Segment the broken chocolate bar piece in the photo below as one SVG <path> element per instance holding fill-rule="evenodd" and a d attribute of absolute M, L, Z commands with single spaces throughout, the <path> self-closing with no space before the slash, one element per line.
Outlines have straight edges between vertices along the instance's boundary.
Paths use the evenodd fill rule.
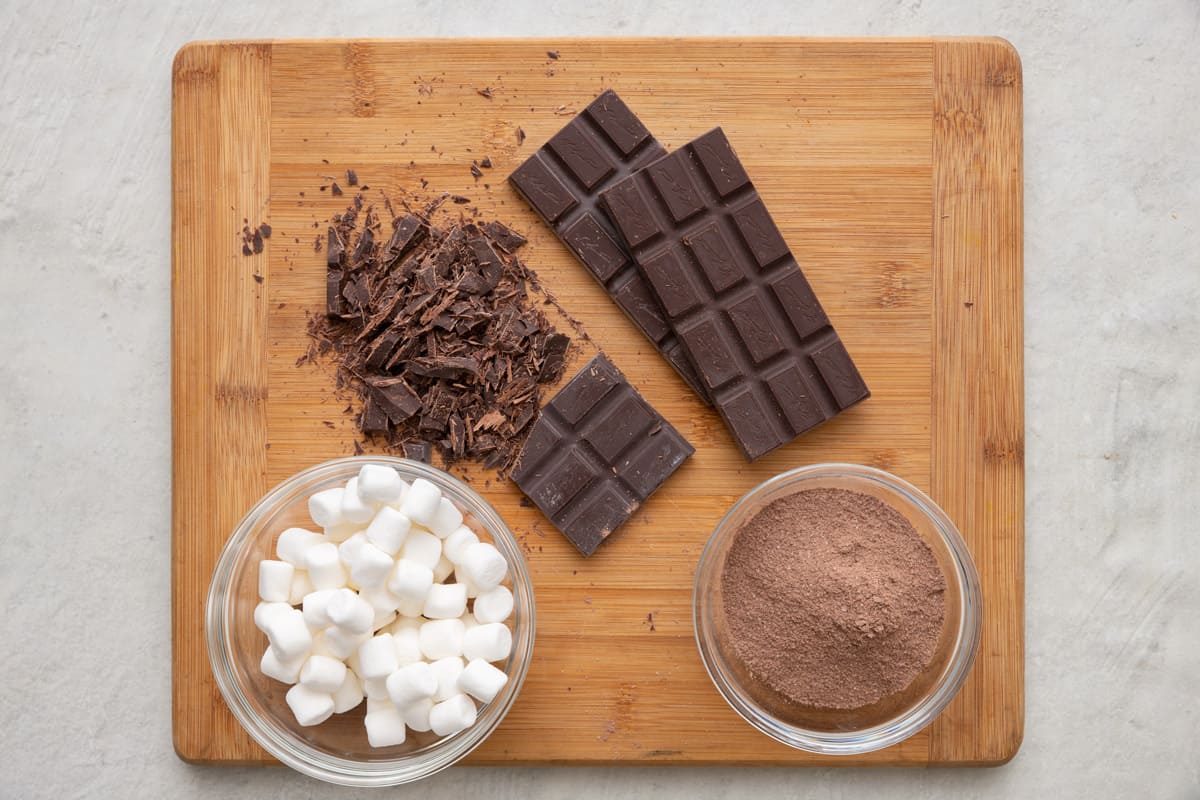
<path fill-rule="evenodd" d="M 601 199 L 658 298 L 675 333 L 709 389 L 715 405 L 746 458 L 752 461 L 870 396 L 869 391 L 722 130 L 718 127 L 604 192 Z"/>
<path fill-rule="evenodd" d="M 584 556 L 588 556 L 690 457 L 695 450 L 665 419 L 647 403 L 602 353 L 580 370 L 541 411 L 510 476 L 518 486 Z"/>
<path fill-rule="evenodd" d="M 658 303 L 603 210 L 597 206 L 600 193 L 667 152 L 615 93 L 608 89 L 512 173 L 509 180 L 632 321 L 705 402 L 709 401 L 706 388 L 685 356 Z"/>

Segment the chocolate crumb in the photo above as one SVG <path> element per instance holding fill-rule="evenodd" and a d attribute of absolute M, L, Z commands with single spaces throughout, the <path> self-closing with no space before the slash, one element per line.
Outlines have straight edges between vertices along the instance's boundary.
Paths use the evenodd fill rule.
<path fill-rule="evenodd" d="M 555 60 L 559 60 L 559 52 L 556 50 L 549 50 L 546 54 L 550 59 Z"/>
<path fill-rule="evenodd" d="M 358 178 L 355 170 L 351 169 L 346 169 L 346 181 L 349 186 L 356 186 L 358 183 Z"/>
<path fill-rule="evenodd" d="M 526 135 L 522 128 L 518 127 L 516 130 L 516 136 L 519 147 L 525 141 Z"/>
<path fill-rule="evenodd" d="M 265 223 L 260 223 L 258 230 L 261 235 L 263 239 L 269 239 L 273 233 L 273 229 L 269 224 Z"/>
<path fill-rule="evenodd" d="M 490 87 L 486 87 L 482 89 L 476 89 L 476 93 L 483 97 L 487 99 L 493 99 L 493 91 Z"/>
<path fill-rule="evenodd" d="M 471 164 L 470 171 L 476 182 L 483 176 L 483 174 L 479 167 L 475 164 Z"/>
<path fill-rule="evenodd" d="M 331 186 L 332 195 L 336 196 L 340 196 L 344 194 L 343 191 L 335 181 Z"/>
<path fill-rule="evenodd" d="M 489 156 L 485 156 L 480 162 L 480 166 L 484 168 L 490 169 L 494 166 Z"/>
<path fill-rule="evenodd" d="M 254 254 L 252 250 L 248 244 L 243 243 L 241 253 L 245 256 L 250 256 Z"/>
<path fill-rule="evenodd" d="M 264 280 L 264 276 L 260 274 L 256 273 L 252 276 L 256 282 L 261 284 Z"/>

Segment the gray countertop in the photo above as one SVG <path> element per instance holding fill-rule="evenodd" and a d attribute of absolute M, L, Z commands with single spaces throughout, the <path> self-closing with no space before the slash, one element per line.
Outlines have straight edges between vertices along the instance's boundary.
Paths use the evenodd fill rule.
<path fill-rule="evenodd" d="M 6 352 L 0 363 L 0 593 L 4 600 L 0 660 L 0 797 L 339 797 L 351 795 L 280 769 L 217 769 L 186 766 L 172 752 L 170 725 L 170 319 L 170 61 L 177 47 L 194 38 L 704 34 L 880 35 L 993 34 L 1010 38 L 1023 56 L 1025 89 L 1027 497 L 1027 719 L 1024 746 L 1010 765 L 990 770 L 616 769 L 455 768 L 420 787 L 422 797 L 861 797 L 1200 797 L 1200 269 L 1200 6 L 1195 1 L 1042 3 L 1019 0 L 994 11 L 967 2 L 764 2 L 752 17 L 744 4 L 702 0 L 598 0 L 579 12 L 521 0 L 487 10 L 482 3 L 375 3 L 359 10 L 339 3 L 156 2 L 43 4 L 16 0 L 0 15 L 0 324 Z"/>

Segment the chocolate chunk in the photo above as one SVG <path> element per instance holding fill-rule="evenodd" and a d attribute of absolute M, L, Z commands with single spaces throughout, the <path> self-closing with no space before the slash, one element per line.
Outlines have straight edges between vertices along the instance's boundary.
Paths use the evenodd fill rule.
<path fill-rule="evenodd" d="M 562 373 L 565 363 L 566 355 L 570 341 L 569 337 L 562 334 L 555 334 L 546 338 L 541 350 L 542 365 L 538 374 L 538 383 L 552 383 L 558 380 Z"/>
<path fill-rule="evenodd" d="M 436 358 L 429 357 L 413 359 L 407 362 L 406 367 L 408 372 L 427 377 L 451 379 L 470 376 L 477 377 L 479 373 L 479 363 L 475 358 L 467 357 L 444 356 Z"/>
<path fill-rule="evenodd" d="M 695 451 L 676 430 L 644 400 L 602 353 L 590 361 L 542 410 L 510 475 L 516 484 L 584 556 L 588 556 L 648 498 Z"/>
<path fill-rule="evenodd" d="M 528 239 L 497 221 L 491 221 L 482 226 L 483 233 L 498 247 L 506 253 L 511 254 L 526 243 Z"/>
<path fill-rule="evenodd" d="M 370 394 L 364 402 L 359 421 L 359 427 L 362 432 L 369 435 L 387 434 L 389 418 L 386 413 Z"/>
<path fill-rule="evenodd" d="M 344 273 L 341 269 L 331 268 L 326 271 L 326 312 L 329 317 L 341 317 L 346 315 L 348 308 L 343 292 L 345 287 L 345 278 Z"/>
<path fill-rule="evenodd" d="M 427 464 L 432 463 L 432 448 L 430 443 L 424 441 L 404 442 L 401 448 L 405 458 Z"/>
<path fill-rule="evenodd" d="M 716 406 L 746 458 L 752 461 L 870 396 L 868 390 L 722 130 L 717 128 L 603 192 L 602 202 L 631 249 L 688 356 L 707 385 Z"/>
<path fill-rule="evenodd" d="M 664 149 L 614 91 L 605 91 L 510 175 L 509 180 L 643 334 L 702 399 L 709 402 L 707 390 L 684 353 L 681 345 L 665 320 L 661 307 L 634 263 L 626 246 L 598 203 L 600 193 L 666 153 Z"/>
<path fill-rule="evenodd" d="M 390 420 L 395 423 L 401 423 L 421 411 L 423 405 L 421 400 L 408 385 L 403 378 L 376 378 L 368 381 L 371 391 L 370 395 L 383 410 Z"/>

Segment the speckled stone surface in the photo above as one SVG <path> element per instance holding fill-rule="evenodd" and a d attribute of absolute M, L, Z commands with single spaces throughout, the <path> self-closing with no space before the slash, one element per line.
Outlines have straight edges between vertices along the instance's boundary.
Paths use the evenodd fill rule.
<path fill-rule="evenodd" d="M 216 769 L 187 766 L 173 755 L 170 731 L 169 547 L 170 459 L 169 350 L 170 62 L 186 40 L 229 37 L 679 34 L 893 35 L 992 34 L 1010 38 L 1023 56 L 1025 94 L 1027 461 L 1027 724 L 1023 749 L 1008 766 L 992 770 L 612 769 L 454 769 L 421 786 L 422 798 L 503 797 L 825 798 L 1200 797 L 1200 328 L 1200 7 L 1195 0 L 983 3 L 963 2 L 761 2 L 753 18 L 743 4 L 712 0 L 603 0 L 557 7 L 521 0 L 491 12 L 476 2 L 277 3 L 225 2 L 35 3 L 7 0 L 0 11 L 0 325 L 5 349 L 0 368 L 0 797 L 334 798 L 362 794 L 323 786 L 282 769 Z"/>

